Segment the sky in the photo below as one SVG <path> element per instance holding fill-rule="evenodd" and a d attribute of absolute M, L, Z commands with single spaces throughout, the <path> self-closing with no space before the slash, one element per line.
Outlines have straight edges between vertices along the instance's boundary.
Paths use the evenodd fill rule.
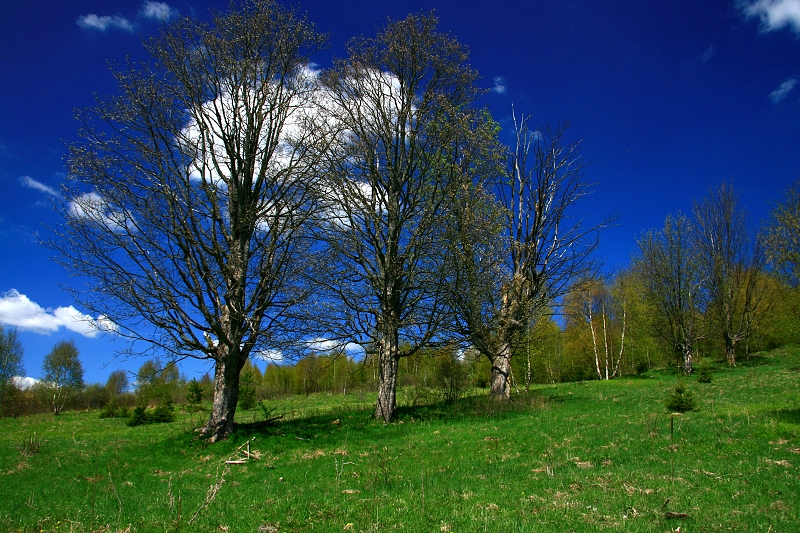
<path fill-rule="evenodd" d="M 578 212 L 590 225 L 616 214 L 616 225 L 601 232 L 599 253 L 609 273 L 626 268 L 643 231 L 661 227 L 668 213 L 691 212 L 692 204 L 725 181 L 733 185 L 756 228 L 800 174 L 800 0 L 692 0 L 542 1 L 302 0 L 285 4 L 304 10 L 320 31 L 330 34 L 330 47 L 313 58 L 319 69 L 330 66 L 332 58 L 344 56 L 344 44 L 353 36 L 372 36 L 389 20 L 435 9 L 441 31 L 448 32 L 471 49 L 471 64 L 481 75 L 480 85 L 487 91 L 480 101 L 501 125 L 507 142 L 512 113 L 530 115 L 533 125 L 570 123 L 567 139 L 581 142 L 586 180 L 594 184 L 592 196 L 582 199 Z M 64 288 L 80 286 L 52 259 L 54 253 L 39 243 L 52 237 L 64 219 L 54 207 L 66 178 L 64 160 L 67 144 L 78 140 L 74 110 L 92 105 L 95 95 L 115 94 L 115 83 L 108 65 L 146 58 L 141 43 L 178 15 L 208 19 L 209 9 L 226 10 L 227 0 L 112 1 L 88 0 L 2 0 L 0 10 L 0 122 L 0 325 L 16 329 L 25 351 L 26 376 L 40 378 L 43 358 L 59 340 L 73 339 L 78 346 L 87 382 L 103 383 L 114 369 L 136 370 L 144 360 L 119 358 L 114 354 L 127 346 L 121 338 L 86 327 L 80 307 Z M 212 367 L 194 362 L 181 367 L 187 378 L 199 377 Z"/>

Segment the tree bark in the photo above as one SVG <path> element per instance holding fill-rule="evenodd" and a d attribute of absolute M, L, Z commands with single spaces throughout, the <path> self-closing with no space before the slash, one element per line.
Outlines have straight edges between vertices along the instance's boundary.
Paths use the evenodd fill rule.
<path fill-rule="evenodd" d="M 685 344 L 681 346 L 683 361 L 683 370 L 684 374 L 688 375 L 692 373 L 693 369 L 693 356 L 690 344 Z"/>
<path fill-rule="evenodd" d="M 396 403 L 396 395 L 397 375 L 399 364 L 399 360 L 396 348 L 391 341 L 384 338 L 379 356 L 379 381 L 377 401 L 374 416 L 376 420 L 382 420 L 386 423 L 391 422 L 395 415 Z"/>
<path fill-rule="evenodd" d="M 505 342 L 502 346 L 501 351 L 492 359 L 491 373 L 490 396 L 498 400 L 510 400 L 510 372 L 511 350 L 509 343 Z"/>
<path fill-rule="evenodd" d="M 200 432 L 205 435 L 209 435 L 209 442 L 213 443 L 225 438 L 230 434 L 234 426 L 234 419 L 238 401 L 240 373 L 241 369 L 244 365 L 244 360 L 240 361 L 239 354 L 234 352 L 217 360 L 215 366 L 214 391 L 212 409 L 208 422 L 201 428 Z"/>

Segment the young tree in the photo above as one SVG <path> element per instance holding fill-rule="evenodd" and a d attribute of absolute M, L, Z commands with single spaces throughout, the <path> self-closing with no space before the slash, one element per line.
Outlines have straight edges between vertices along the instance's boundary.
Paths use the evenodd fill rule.
<path fill-rule="evenodd" d="M 499 399 L 508 399 L 510 395 L 509 371 L 516 344 L 523 343 L 525 330 L 540 311 L 558 300 L 577 284 L 595 277 L 598 266 L 591 256 L 599 241 L 594 236 L 609 220 L 588 228 L 583 226 L 582 219 L 571 219 L 573 205 L 590 192 L 590 185 L 584 181 L 578 153 L 580 143 L 562 144 L 564 128 L 531 131 L 526 117 L 515 125 L 516 142 L 508 157 L 507 171 L 498 178 L 492 177 L 456 202 L 450 230 L 454 277 L 450 296 L 457 311 L 458 328 L 491 363 L 491 395 Z M 493 213 L 493 200 L 486 201 L 485 193 L 492 193 L 501 208 Z"/>
<path fill-rule="evenodd" d="M 121 395 L 128 391 L 129 385 L 129 380 L 127 372 L 123 370 L 115 370 L 110 374 L 105 386 L 109 394 L 112 398 Z"/>
<path fill-rule="evenodd" d="M 764 284 L 759 282 L 765 263 L 765 257 L 758 238 L 748 226 L 746 215 L 738 203 L 738 199 L 730 185 L 723 184 L 716 190 L 711 192 L 702 202 L 694 204 L 694 252 L 701 262 L 705 289 L 704 293 L 708 299 L 706 307 L 710 312 L 724 343 L 726 356 L 729 365 L 734 366 L 736 362 L 736 345 L 750 336 L 754 316 L 762 305 L 766 305 L 764 298 Z"/>
<path fill-rule="evenodd" d="M 702 326 L 703 315 L 702 270 L 699 256 L 692 248 L 693 225 L 683 214 L 667 216 L 663 230 L 646 232 L 638 241 L 639 253 L 634 259 L 634 269 L 645 290 L 646 297 L 654 312 L 652 323 L 655 334 L 681 355 L 683 372 L 687 374 L 692 373 L 693 353 L 696 342 L 705 336 Z"/>
<path fill-rule="evenodd" d="M 69 396 L 83 388 L 83 369 L 79 359 L 79 354 L 76 344 L 72 339 L 67 341 L 59 341 L 45 358 L 43 364 L 43 380 L 52 398 L 53 411 L 55 415 L 60 414 Z"/>
<path fill-rule="evenodd" d="M 320 226 L 320 236 L 325 245 L 312 276 L 320 288 L 316 305 L 320 333 L 340 341 L 360 344 L 367 353 L 376 353 L 379 370 L 378 393 L 374 417 L 388 422 L 395 416 L 398 361 L 434 343 L 447 308 L 443 301 L 444 221 L 449 209 L 447 200 L 462 179 L 457 163 L 463 144 L 478 132 L 485 116 L 470 110 L 476 95 L 476 73 L 467 65 L 468 50 L 451 37 L 436 31 L 437 19 L 432 15 L 412 15 L 401 21 L 388 24 L 374 39 L 358 38 L 349 43 L 347 59 L 339 60 L 324 79 L 330 96 L 330 119 L 342 131 L 328 169 L 327 222 Z"/>
<path fill-rule="evenodd" d="M 171 24 L 159 36 L 145 44 L 153 62 L 146 66 L 131 65 L 115 74 L 121 93 L 80 114 L 84 142 L 71 146 L 67 166 L 75 184 L 66 191 L 67 205 L 66 227 L 54 244 L 67 268 L 90 279 L 92 291 L 77 298 L 88 308 L 114 323 L 120 334 L 153 347 L 173 360 L 191 357 L 213 361 L 215 367 L 212 411 L 202 430 L 214 442 L 231 432 L 237 403 L 240 372 L 250 355 L 278 347 L 291 335 L 286 312 L 304 297 L 304 290 L 297 282 L 298 266 L 307 246 L 305 223 L 314 209 L 311 183 L 317 164 L 308 156 L 325 152 L 315 145 L 325 139 L 324 132 L 307 124 L 316 88 L 316 75 L 310 68 L 310 56 L 326 42 L 305 18 L 271 0 L 246 0 L 226 13 L 215 13 L 210 25 L 188 17 Z"/>
<path fill-rule="evenodd" d="M 800 287 L 800 178 L 793 186 L 786 190 L 784 201 L 776 206 L 772 211 L 763 239 L 766 255 L 769 262 L 781 276 L 785 283 L 792 288 Z"/>
<path fill-rule="evenodd" d="M 22 345 L 18 338 L 17 331 L 14 329 L 5 330 L 0 324 L 0 409 L 2 409 L 4 398 L 7 390 L 14 386 L 12 379 L 16 376 L 22 377 L 24 373 L 22 359 L 24 350 Z"/>

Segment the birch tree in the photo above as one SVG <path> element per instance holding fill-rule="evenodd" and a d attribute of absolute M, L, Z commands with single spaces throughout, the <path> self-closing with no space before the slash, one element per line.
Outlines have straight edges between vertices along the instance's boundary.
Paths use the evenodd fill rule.
<path fill-rule="evenodd" d="M 452 259 L 454 276 L 451 297 L 456 313 L 457 328 L 491 363 L 490 395 L 499 399 L 509 399 L 511 361 L 516 347 L 524 342 L 526 329 L 539 311 L 557 302 L 580 282 L 593 279 L 599 266 L 591 255 L 598 245 L 597 233 L 610 219 L 586 227 L 582 218 L 572 218 L 575 204 L 591 193 L 591 185 L 585 181 L 579 155 L 580 143 L 563 143 L 565 128 L 532 130 L 526 117 L 515 125 L 515 144 L 508 150 L 506 171 L 496 175 L 478 174 L 476 178 L 484 178 L 457 206 L 451 224 Z"/>
<path fill-rule="evenodd" d="M 0 408 L 2 408 L 6 391 L 14 385 L 13 381 L 15 377 L 22 377 L 24 373 L 22 360 L 24 352 L 24 348 L 19 340 L 16 329 L 11 329 L 7 330 L 0 324 Z"/>
<path fill-rule="evenodd" d="M 299 266 L 308 247 L 306 222 L 314 211 L 313 155 L 325 152 L 315 145 L 324 141 L 324 131 L 309 125 L 317 79 L 310 67 L 311 57 L 326 41 L 305 18 L 271 0 L 248 0 L 224 13 L 215 13 L 209 25 L 191 17 L 176 21 L 145 46 L 152 60 L 148 65 L 132 65 L 115 72 L 120 94 L 98 100 L 97 106 L 80 113 L 82 142 L 71 145 L 68 163 L 72 184 L 66 189 L 66 225 L 54 244 L 66 268 L 88 279 L 89 291 L 76 295 L 85 307 L 97 313 L 120 335 L 146 344 L 139 351 L 154 351 L 172 361 L 189 356 L 214 364 L 213 408 L 202 430 L 214 442 L 231 432 L 238 398 L 239 374 L 250 356 L 278 349 L 293 337 L 288 311 L 305 297 L 298 279 Z"/>
<path fill-rule="evenodd" d="M 389 422 L 395 414 L 398 361 L 442 340 L 438 334 L 448 308 L 444 301 L 444 256 L 447 249 L 443 228 L 453 190 L 464 180 L 459 162 L 472 137 L 486 130 L 479 127 L 485 116 L 472 110 L 478 74 L 468 66 L 468 50 L 450 36 L 436 31 L 437 19 L 432 15 L 411 15 L 404 20 L 390 23 L 374 38 L 356 38 L 349 43 L 347 58 L 338 60 L 325 78 L 329 101 L 328 120 L 341 131 L 327 169 L 326 220 L 320 227 L 321 248 L 311 277 L 319 289 L 314 309 L 320 334 L 333 341 L 357 343 L 377 361 L 379 376 L 375 418 Z"/>

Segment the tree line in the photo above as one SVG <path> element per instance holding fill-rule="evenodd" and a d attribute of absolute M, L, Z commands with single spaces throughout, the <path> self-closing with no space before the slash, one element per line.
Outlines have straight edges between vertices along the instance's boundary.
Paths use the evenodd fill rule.
<path fill-rule="evenodd" d="M 214 364 L 212 410 L 202 430 L 214 442 L 231 432 L 248 360 L 277 353 L 285 359 L 305 361 L 322 346 L 358 346 L 374 365 L 377 394 L 374 417 L 389 422 L 395 415 L 401 363 L 451 346 L 478 353 L 488 364 L 490 395 L 505 401 L 520 382 L 519 353 L 526 353 L 526 383 L 538 358 L 529 359 L 532 329 L 549 330 L 549 313 L 574 294 L 594 290 L 601 268 L 595 257 L 599 231 L 613 221 L 609 217 L 593 225 L 573 216 L 574 206 L 590 193 L 580 158 L 580 142 L 566 142 L 565 127 L 534 128 L 525 116 L 515 117 L 512 145 L 500 143 L 500 127 L 479 103 L 478 73 L 470 67 L 468 48 L 438 29 L 434 14 L 419 14 L 389 23 L 373 37 L 355 37 L 328 69 L 317 69 L 312 58 L 328 42 L 305 17 L 270 0 L 247 0 L 205 22 L 190 17 L 177 20 L 144 45 L 152 60 L 114 70 L 119 90 L 78 114 L 81 140 L 71 145 L 67 161 L 70 179 L 63 192 L 65 221 L 51 241 L 66 268 L 87 280 L 87 291 L 76 291 L 77 300 L 117 334 L 131 340 L 134 352 L 156 349 L 170 362 L 191 356 Z M 616 360 L 608 349 L 613 307 L 586 305 L 597 375 L 617 375 L 626 354 L 621 338 Z M 738 329 L 740 291 L 729 287 L 729 268 L 723 267 L 718 294 L 704 290 L 703 315 L 715 311 L 733 349 L 753 324 Z M 701 336 L 669 314 L 672 347 L 682 345 L 686 359 Z M 643 245 L 638 270 L 644 270 L 650 249 L 657 253 L 667 234 L 654 234 L 652 248 Z M 634 334 L 625 334 L 629 350 L 635 345 Z M 624 304 L 622 333 L 629 332 Z M 716 240 L 706 247 L 717 254 Z"/>

